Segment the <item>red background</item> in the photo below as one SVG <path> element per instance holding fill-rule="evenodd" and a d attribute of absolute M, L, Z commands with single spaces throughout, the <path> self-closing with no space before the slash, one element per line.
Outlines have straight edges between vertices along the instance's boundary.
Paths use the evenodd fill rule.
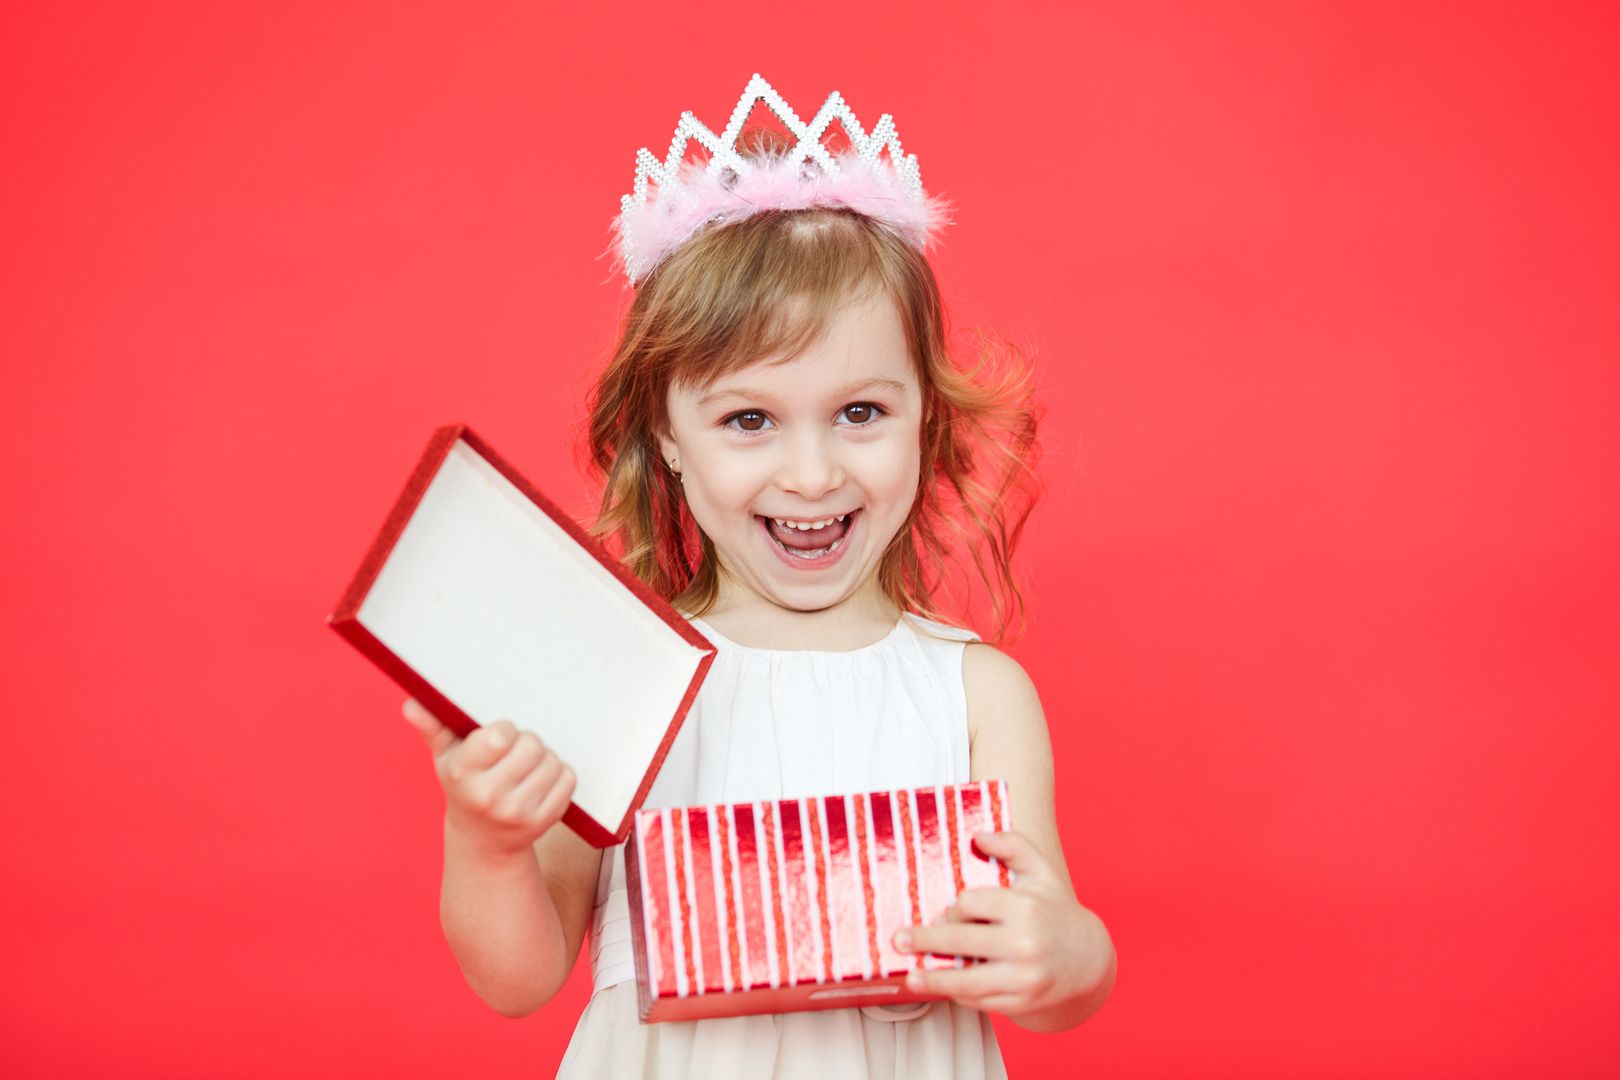
<path fill-rule="evenodd" d="M 1616 450 L 1620 437 L 1615 5 L 1126 4 L 918 9 L 603 5 L 8 5 L 1 18 L 0 389 L 10 461 L 0 473 L 5 852 L 0 920 L 0 1070 L 9 1076 L 550 1075 L 586 998 L 588 968 L 542 1013 L 515 1023 L 486 1009 L 463 983 L 437 925 L 441 794 L 395 689 L 323 624 L 434 426 L 463 419 L 581 517 L 591 504 L 569 449 L 624 299 L 600 254 L 639 145 L 662 152 L 683 108 L 719 126 L 757 69 L 806 117 L 836 88 L 868 125 L 890 111 L 927 184 L 959 205 L 936 262 L 957 326 L 987 325 L 1039 352 L 1049 494 L 1022 558 L 1033 619 L 1015 654 L 1037 680 L 1053 730 L 1064 841 L 1080 897 L 1110 926 L 1121 960 L 1115 995 L 1091 1023 L 1053 1036 L 996 1024 L 1014 1076 L 1615 1076 L 1620 993 Z"/>

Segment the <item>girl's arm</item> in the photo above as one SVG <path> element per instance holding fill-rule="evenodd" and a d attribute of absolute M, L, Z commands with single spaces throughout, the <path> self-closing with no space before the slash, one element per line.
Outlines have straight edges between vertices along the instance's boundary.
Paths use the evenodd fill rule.
<path fill-rule="evenodd" d="M 548 1002 L 564 985 L 576 961 L 590 920 L 602 853 L 559 822 L 528 849 L 514 852 L 488 852 L 455 826 L 447 814 L 440 924 L 470 988 L 495 1011 L 512 1018 L 530 1015 Z"/>
<path fill-rule="evenodd" d="M 427 741 L 446 800 L 441 916 L 443 932 L 471 989 L 494 1010 L 513 1018 L 530 1014 L 550 1000 L 565 982 L 576 960 L 591 912 L 601 854 L 560 823 L 574 789 L 574 773 L 531 732 L 520 732 L 506 719 L 478 728 L 462 740 L 413 699 L 406 699 L 402 713 Z"/>
<path fill-rule="evenodd" d="M 1005 861 L 1017 877 L 1010 888 L 964 890 L 941 924 L 902 931 L 908 950 L 981 957 L 985 962 L 964 968 L 912 973 L 911 987 L 944 995 L 976 1008 L 1000 1012 L 1028 1030 L 1059 1031 L 1083 1023 L 1100 1008 L 1113 987 L 1117 968 L 1113 944 L 1100 918 L 1077 901 L 1059 840 L 1054 807 L 1054 771 L 1048 730 L 1034 685 L 1017 661 L 989 645 L 972 642 L 964 648 L 963 675 L 968 704 L 971 779 L 1003 779 L 1007 782 L 1013 832 L 981 835 L 978 848 Z"/>

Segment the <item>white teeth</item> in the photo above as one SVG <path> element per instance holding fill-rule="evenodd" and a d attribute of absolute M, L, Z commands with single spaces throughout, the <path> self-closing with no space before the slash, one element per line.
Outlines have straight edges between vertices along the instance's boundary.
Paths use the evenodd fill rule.
<path fill-rule="evenodd" d="M 778 524 L 785 528 L 795 528 L 801 531 L 818 530 L 823 529 L 835 521 L 843 521 L 849 515 L 845 514 L 814 522 L 793 522 L 778 518 L 772 519 Z"/>

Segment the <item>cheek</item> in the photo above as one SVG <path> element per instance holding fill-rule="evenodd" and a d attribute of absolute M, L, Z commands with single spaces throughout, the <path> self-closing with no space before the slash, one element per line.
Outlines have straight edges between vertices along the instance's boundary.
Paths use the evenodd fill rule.
<path fill-rule="evenodd" d="M 883 493 L 887 501 L 900 503 L 898 513 L 903 516 L 918 490 L 921 472 L 921 453 L 912 441 L 895 447 L 884 459 L 880 473 Z"/>
<path fill-rule="evenodd" d="M 871 515 L 867 523 L 869 541 L 878 549 L 882 549 L 900 528 L 910 511 L 918 492 L 920 456 L 916 449 L 902 446 L 884 447 L 884 453 L 868 457 L 852 475 L 861 492 L 861 497 Z"/>
<path fill-rule="evenodd" d="M 685 486 L 686 499 L 697 523 L 711 533 L 731 526 L 738 513 L 750 509 L 758 489 L 734 468 L 707 468 L 698 473 L 708 481 L 694 479 Z"/>

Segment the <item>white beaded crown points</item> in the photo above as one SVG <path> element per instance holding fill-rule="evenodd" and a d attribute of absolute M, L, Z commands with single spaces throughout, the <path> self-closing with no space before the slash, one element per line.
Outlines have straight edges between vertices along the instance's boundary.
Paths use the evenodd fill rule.
<path fill-rule="evenodd" d="M 924 251 L 942 226 L 949 223 L 949 201 L 923 191 L 916 155 L 904 155 L 891 115 L 883 114 L 868 134 L 838 92 L 833 90 L 809 124 L 805 124 L 760 74 L 754 73 L 722 134 L 717 135 L 689 111 L 683 112 L 662 163 L 645 146 L 637 151 L 633 192 L 622 197 L 613 225 L 616 258 L 632 285 L 707 223 L 735 221 L 769 209 L 797 209 L 818 206 L 847 206 L 885 224 Z M 750 158 L 738 153 L 737 140 L 756 103 L 763 100 L 797 140 L 790 149 Z M 823 145 L 823 136 L 836 118 L 850 140 L 851 150 L 835 153 Z M 687 162 L 687 151 L 694 140 L 710 153 L 707 162 Z"/>

